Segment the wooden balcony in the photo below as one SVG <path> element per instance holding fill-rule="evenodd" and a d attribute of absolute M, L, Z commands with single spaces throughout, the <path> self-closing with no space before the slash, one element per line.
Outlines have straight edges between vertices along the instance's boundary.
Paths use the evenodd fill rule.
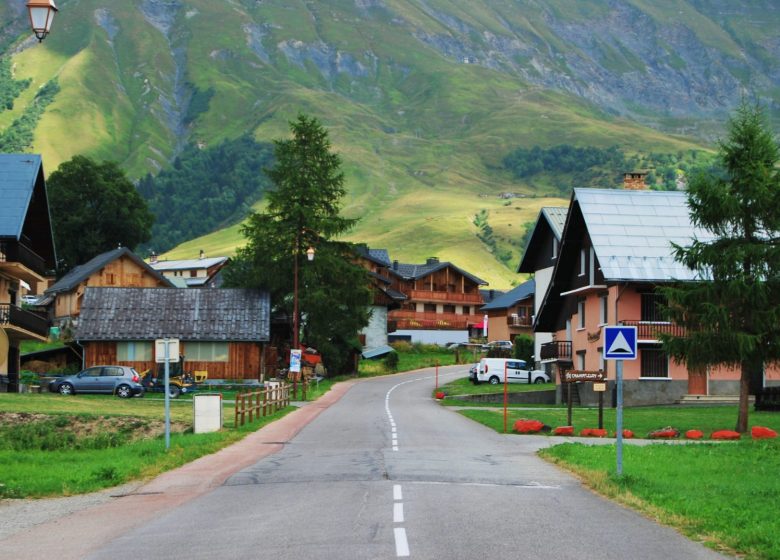
<path fill-rule="evenodd" d="M 483 297 L 478 293 L 469 294 L 443 291 L 409 290 L 406 293 L 410 301 L 426 301 L 457 304 L 475 304 L 479 305 L 483 303 Z"/>
<path fill-rule="evenodd" d="M 395 321 L 396 329 L 399 330 L 413 329 L 436 330 L 463 330 L 467 329 L 469 324 L 474 322 L 466 319 L 440 319 L 436 320 L 414 319 L 401 319 Z"/>
<path fill-rule="evenodd" d="M 659 321 L 648 321 L 628 320 L 619 322 L 624 326 L 637 326 L 637 336 L 638 340 L 651 340 L 656 341 L 660 340 L 659 334 L 667 334 L 680 337 L 685 336 L 685 329 L 678 325 L 669 322 Z"/>
<path fill-rule="evenodd" d="M 542 344 L 540 350 L 540 360 L 555 360 L 565 362 L 572 362 L 572 341 L 556 341 Z"/>
<path fill-rule="evenodd" d="M 394 310 L 388 313 L 388 318 L 394 320 L 414 319 L 415 320 L 446 320 L 451 321 L 466 320 L 474 323 L 478 323 L 482 321 L 482 316 L 473 314 L 442 313 L 432 312 L 422 312 L 407 310 Z"/>
<path fill-rule="evenodd" d="M 507 322 L 508 326 L 513 327 L 531 327 L 531 317 L 525 316 L 526 317 L 520 316 L 507 316 Z"/>
<path fill-rule="evenodd" d="M 16 278 L 19 278 L 28 282 L 39 282 L 43 281 L 47 271 L 45 260 L 25 245 L 13 239 L 2 239 L 0 242 L 0 271 L 4 271 Z"/>
<path fill-rule="evenodd" d="M 45 317 L 10 304 L 5 303 L 0 305 L 0 327 L 5 328 L 10 338 L 25 339 L 39 339 L 43 340 L 47 339 L 49 331 L 49 325 L 48 321 Z"/>

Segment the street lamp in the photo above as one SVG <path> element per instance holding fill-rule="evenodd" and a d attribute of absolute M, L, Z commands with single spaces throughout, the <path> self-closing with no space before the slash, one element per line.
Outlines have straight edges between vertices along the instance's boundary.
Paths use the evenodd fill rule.
<path fill-rule="evenodd" d="M 308 228 L 302 228 L 304 229 L 296 234 L 294 252 L 294 291 L 293 296 L 294 300 L 293 319 L 293 342 L 291 352 L 291 362 L 292 360 L 292 350 L 300 350 L 299 335 L 299 298 L 298 294 L 299 288 L 299 265 L 300 237 L 303 232 L 308 230 Z M 314 261 L 315 249 L 310 245 L 306 252 L 307 261 Z M 297 394 L 297 375 L 293 377 L 293 391 L 294 399 Z"/>
<path fill-rule="evenodd" d="M 50 30 L 54 15 L 58 10 L 53 0 L 28 0 L 26 5 L 28 10 L 32 29 L 40 43 L 47 36 Z"/>

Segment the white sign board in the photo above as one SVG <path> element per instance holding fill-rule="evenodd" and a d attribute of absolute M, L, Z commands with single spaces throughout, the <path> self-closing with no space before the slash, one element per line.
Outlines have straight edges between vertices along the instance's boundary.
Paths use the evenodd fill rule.
<path fill-rule="evenodd" d="M 213 432 L 221 430 L 223 422 L 222 401 L 222 396 L 219 394 L 197 394 L 193 396 L 193 433 L 204 433 Z"/>
<path fill-rule="evenodd" d="M 165 363 L 166 350 L 165 347 L 167 342 L 168 348 L 169 362 L 179 362 L 179 339 L 155 339 L 155 361 L 158 363 Z"/>
<path fill-rule="evenodd" d="M 300 373 L 301 369 L 301 365 L 302 351 L 299 349 L 291 349 L 290 358 L 290 372 L 295 373 Z"/>

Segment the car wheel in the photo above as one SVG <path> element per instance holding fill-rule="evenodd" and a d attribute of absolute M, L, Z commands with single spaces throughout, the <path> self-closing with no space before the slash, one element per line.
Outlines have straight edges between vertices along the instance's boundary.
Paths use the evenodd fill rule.
<path fill-rule="evenodd" d="M 65 382 L 67 383 L 63 383 L 59 386 L 58 391 L 61 395 L 70 395 L 74 394 L 74 388 L 72 384 Z"/>
<path fill-rule="evenodd" d="M 129 385 L 123 384 L 117 387 L 115 391 L 117 396 L 121 398 L 128 398 L 132 396 L 132 391 Z"/>
<path fill-rule="evenodd" d="M 174 399 L 178 398 L 180 396 L 181 392 L 181 388 L 177 385 L 169 385 L 169 398 Z"/>
<path fill-rule="evenodd" d="M 498 377 L 496 376 L 492 376 L 491 378 L 490 376 L 489 382 L 490 384 L 495 385 L 499 384 L 500 381 Z"/>
<path fill-rule="evenodd" d="M 546 382 L 544 378 L 540 377 L 538 377 L 534 380 L 534 384 L 542 384 Z"/>

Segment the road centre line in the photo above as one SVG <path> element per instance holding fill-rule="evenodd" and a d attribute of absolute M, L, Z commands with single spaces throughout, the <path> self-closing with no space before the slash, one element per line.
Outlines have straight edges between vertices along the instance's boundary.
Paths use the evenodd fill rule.
<path fill-rule="evenodd" d="M 406 532 L 404 528 L 395 528 L 394 531 L 395 538 L 396 552 L 397 557 L 407 557 L 410 555 Z"/>
<path fill-rule="evenodd" d="M 393 515 L 393 519 L 394 523 L 404 523 L 404 518 L 403 503 L 401 502 L 394 503 Z"/>
<path fill-rule="evenodd" d="M 398 501 L 402 500 L 402 490 L 401 485 L 396 484 L 393 488 L 393 492 L 394 500 Z"/>

